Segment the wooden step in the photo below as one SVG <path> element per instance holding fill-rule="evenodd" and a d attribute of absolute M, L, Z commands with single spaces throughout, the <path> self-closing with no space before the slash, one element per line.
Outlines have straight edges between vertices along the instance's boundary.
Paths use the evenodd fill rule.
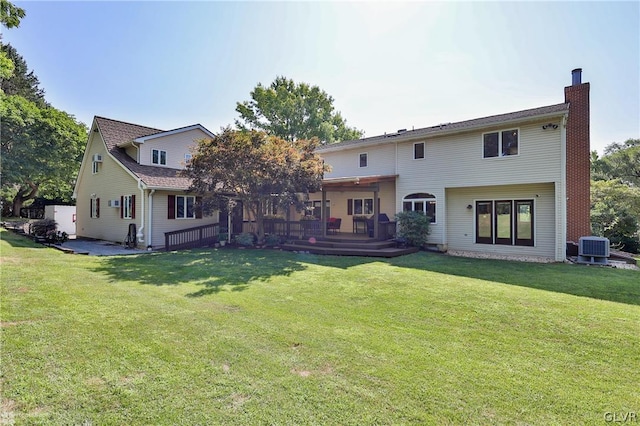
<path fill-rule="evenodd" d="M 302 244 L 287 244 L 280 246 L 284 250 L 291 251 L 306 252 L 314 254 L 353 256 L 378 257 L 391 258 L 417 252 L 419 249 L 415 247 L 399 248 L 394 247 L 374 248 L 333 247 L 322 247 L 315 244 Z"/>
<path fill-rule="evenodd" d="M 392 248 L 396 247 L 396 243 L 392 241 L 372 241 L 368 242 L 362 241 L 341 241 L 319 240 L 313 243 L 306 240 L 298 240 L 291 243 L 293 245 L 308 246 L 328 248 L 342 248 L 346 249 L 350 248 L 355 249 L 374 249 L 372 250 L 387 248 Z"/>

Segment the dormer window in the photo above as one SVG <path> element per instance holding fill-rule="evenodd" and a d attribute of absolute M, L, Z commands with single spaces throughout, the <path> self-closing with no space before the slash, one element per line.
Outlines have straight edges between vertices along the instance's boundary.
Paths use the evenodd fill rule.
<path fill-rule="evenodd" d="M 166 165 L 166 151 L 162 150 L 154 149 L 152 151 L 152 163 L 155 164 L 162 165 Z"/>

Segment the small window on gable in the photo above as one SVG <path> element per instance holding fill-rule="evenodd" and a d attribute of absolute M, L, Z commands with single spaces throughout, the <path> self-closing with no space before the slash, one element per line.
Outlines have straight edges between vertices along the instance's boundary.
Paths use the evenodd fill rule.
<path fill-rule="evenodd" d="M 418 143 L 414 143 L 413 148 L 414 146 L 414 159 L 424 159 L 425 157 L 425 146 L 424 142 L 420 142 Z"/>
<path fill-rule="evenodd" d="M 92 164 L 92 174 L 97 174 L 99 171 L 99 165 L 100 163 L 96 161 L 93 161 Z"/>
<path fill-rule="evenodd" d="M 154 149 L 152 151 L 152 162 L 153 164 L 166 165 L 166 151 L 162 150 Z"/>
<path fill-rule="evenodd" d="M 483 158 L 501 157 L 518 155 L 519 151 L 519 133 L 518 129 L 513 129 L 504 131 L 488 133 L 483 134 Z"/>
<path fill-rule="evenodd" d="M 368 165 L 368 154 L 366 153 L 360 153 L 359 156 L 359 167 L 362 168 L 367 167 Z"/>

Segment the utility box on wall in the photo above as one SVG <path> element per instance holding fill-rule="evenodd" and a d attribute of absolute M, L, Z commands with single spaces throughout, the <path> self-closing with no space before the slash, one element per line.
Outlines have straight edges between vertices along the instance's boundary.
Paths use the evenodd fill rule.
<path fill-rule="evenodd" d="M 76 206 L 48 205 L 50 206 L 45 206 L 45 218 L 55 220 L 57 224 L 57 230 L 61 232 L 65 232 L 69 235 L 76 235 Z"/>

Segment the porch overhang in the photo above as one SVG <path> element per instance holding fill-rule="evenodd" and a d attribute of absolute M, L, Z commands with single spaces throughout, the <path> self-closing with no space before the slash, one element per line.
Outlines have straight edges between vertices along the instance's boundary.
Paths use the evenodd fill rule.
<path fill-rule="evenodd" d="M 371 175 L 373 176 L 334 178 L 329 178 L 322 181 L 321 193 L 322 193 L 321 205 L 326 206 L 327 194 L 329 192 L 361 191 L 373 193 L 373 218 L 377 218 L 379 213 L 378 208 L 379 199 L 380 183 L 389 182 L 395 182 L 399 175 Z M 324 206 L 321 211 L 321 220 L 322 234 L 326 239 L 327 233 L 327 218 L 325 212 Z M 379 222 L 377 219 L 373 221 L 374 223 L 374 237 L 379 235 Z"/>
<path fill-rule="evenodd" d="M 379 184 L 385 182 L 395 182 L 398 175 L 373 175 L 375 176 L 332 178 L 322 179 L 322 192 L 341 191 L 364 191 L 375 192 L 379 191 Z"/>

